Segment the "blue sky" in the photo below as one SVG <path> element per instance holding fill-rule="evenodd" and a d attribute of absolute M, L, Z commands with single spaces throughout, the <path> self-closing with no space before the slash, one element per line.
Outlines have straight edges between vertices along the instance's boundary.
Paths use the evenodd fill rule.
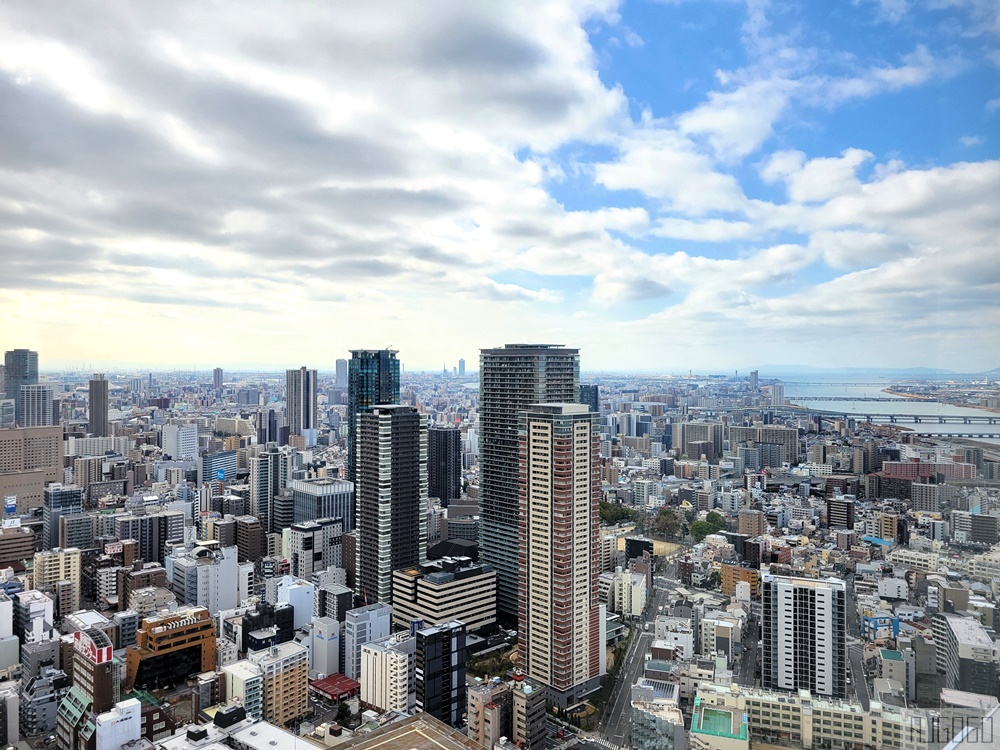
<path fill-rule="evenodd" d="M 821 366 L 932 367 L 974 372 L 1000 366 L 1000 10 L 994 0 L 706 0 L 435 3 L 433 14 L 399 2 L 179 4 L 167 10 L 97 0 L 49 6 L 0 6 L 0 347 L 35 347 L 50 366 L 330 366 L 350 348 L 395 344 L 409 369 L 435 369 L 507 341 L 545 340 L 579 346 L 587 370 L 729 371 L 768 362 Z M 109 335 L 79 336 L 80 324 Z"/>

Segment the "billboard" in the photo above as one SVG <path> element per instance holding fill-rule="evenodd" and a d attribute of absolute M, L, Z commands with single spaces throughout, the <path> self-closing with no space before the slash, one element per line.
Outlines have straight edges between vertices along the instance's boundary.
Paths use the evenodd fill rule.
<path fill-rule="evenodd" d="M 81 631 L 74 632 L 74 646 L 75 650 L 83 655 L 90 661 L 95 664 L 102 664 L 111 660 L 113 655 L 113 648 L 109 646 L 105 647 L 97 647 L 89 636 L 85 633 Z"/>
<path fill-rule="evenodd" d="M 4 497 L 4 504 L 5 514 L 12 515 L 16 513 L 17 505 L 17 499 L 16 495 L 8 495 Z"/>

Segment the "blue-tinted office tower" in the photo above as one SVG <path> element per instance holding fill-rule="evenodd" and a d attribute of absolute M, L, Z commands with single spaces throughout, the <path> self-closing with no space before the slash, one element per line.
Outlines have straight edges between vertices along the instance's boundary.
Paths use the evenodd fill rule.
<path fill-rule="evenodd" d="M 18 425 L 24 425 L 23 402 L 21 387 L 27 385 L 37 385 L 39 381 L 38 360 L 38 353 L 27 349 L 16 349 L 5 352 L 5 380 L 6 398 L 15 400 L 15 419 Z"/>
<path fill-rule="evenodd" d="M 400 400 L 400 364 L 396 357 L 397 350 L 351 350 L 352 358 L 349 362 L 348 407 L 347 411 L 348 429 L 347 480 L 356 483 L 357 431 L 357 414 L 375 405 L 385 405 L 398 404 Z"/>

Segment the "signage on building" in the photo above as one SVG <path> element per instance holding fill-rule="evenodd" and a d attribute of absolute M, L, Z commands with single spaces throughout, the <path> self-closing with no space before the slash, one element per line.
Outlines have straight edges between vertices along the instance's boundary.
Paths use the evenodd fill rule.
<path fill-rule="evenodd" d="M 4 497 L 4 503 L 5 513 L 9 515 L 16 513 L 17 503 L 17 495 L 8 495 Z"/>
<path fill-rule="evenodd" d="M 104 548 L 104 552 L 106 555 L 121 554 L 123 551 L 123 544 L 120 542 L 110 542 L 105 544 Z"/>
<path fill-rule="evenodd" d="M 105 647 L 97 647 L 89 636 L 85 633 L 81 631 L 74 632 L 74 647 L 76 651 L 82 654 L 90 661 L 95 664 L 102 664 L 111 661 L 113 654 L 113 648 L 109 646 Z"/>
<path fill-rule="evenodd" d="M 19 528 L 21 525 L 21 518 L 11 518 L 7 519 L 2 519 L 2 529 L 15 528 Z"/>

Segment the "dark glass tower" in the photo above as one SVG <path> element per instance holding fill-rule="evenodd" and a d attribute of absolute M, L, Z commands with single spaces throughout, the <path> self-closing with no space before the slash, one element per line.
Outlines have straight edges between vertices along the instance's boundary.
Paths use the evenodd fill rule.
<path fill-rule="evenodd" d="M 107 437 L 110 433 L 109 418 L 109 384 L 103 374 L 96 374 L 89 382 L 89 399 L 88 404 L 90 433 L 95 437 Z"/>
<path fill-rule="evenodd" d="M 39 384 L 38 353 L 27 349 L 16 349 L 5 352 L 5 380 L 6 398 L 15 400 L 15 419 L 18 425 L 23 425 L 23 400 L 21 394 L 21 386 L 28 385 L 35 385 Z"/>
<path fill-rule="evenodd" d="M 591 411 L 597 414 L 600 414 L 599 386 L 595 384 L 580 384 L 580 395 L 579 402 L 588 405 Z"/>
<path fill-rule="evenodd" d="M 441 499 L 443 507 L 447 507 L 450 500 L 460 498 L 462 489 L 461 476 L 461 434 L 457 427 L 434 426 L 428 430 L 428 496 Z"/>
<path fill-rule="evenodd" d="M 356 482 L 357 427 L 357 414 L 375 405 L 399 404 L 400 398 L 400 363 L 396 358 L 397 350 L 351 350 L 352 358 L 349 363 L 348 407 L 347 411 L 348 425 L 347 480 Z"/>
<path fill-rule="evenodd" d="M 530 405 L 544 403 L 579 403 L 579 350 L 553 345 L 508 344 L 503 348 L 481 350 L 480 374 L 480 549 L 482 561 L 490 563 L 498 572 L 498 612 L 512 622 L 518 612 L 518 571 L 519 537 L 518 524 L 519 492 L 518 487 L 519 457 L 518 412 Z"/>

